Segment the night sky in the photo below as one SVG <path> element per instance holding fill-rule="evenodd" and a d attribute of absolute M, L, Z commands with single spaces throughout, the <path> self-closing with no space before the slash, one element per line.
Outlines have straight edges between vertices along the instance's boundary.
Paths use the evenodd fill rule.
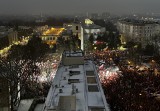
<path fill-rule="evenodd" d="M 37 14 L 41 13 L 52 14 L 72 14 L 77 13 L 96 12 L 94 13 L 101 12 L 108 12 L 116 14 L 120 14 L 139 13 L 148 13 L 146 12 L 153 13 L 160 13 L 160 0 L 0 0 L 0 14 Z"/>

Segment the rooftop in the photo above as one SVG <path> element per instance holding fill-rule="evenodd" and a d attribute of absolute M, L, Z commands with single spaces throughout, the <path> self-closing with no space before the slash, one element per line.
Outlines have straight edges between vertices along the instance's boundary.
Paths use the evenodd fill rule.
<path fill-rule="evenodd" d="M 124 20 L 120 20 L 121 23 L 130 24 L 134 25 L 138 25 L 142 26 L 148 24 L 157 24 L 157 22 L 149 21 L 138 20 L 130 19 L 126 19 Z"/>
<path fill-rule="evenodd" d="M 65 28 L 55 28 L 53 27 L 43 32 L 43 35 L 60 35 L 64 29 Z"/>
<path fill-rule="evenodd" d="M 72 63 L 72 59 L 76 61 L 74 58 L 76 57 L 78 60 L 78 58 L 82 59 L 83 55 L 84 54 L 80 51 L 72 52 L 74 51 L 65 51 L 62 56 L 62 62 L 59 66 L 55 77 L 53 81 L 45 103 L 43 111 L 109 111 L 109 108 L 104 95 L 98 75 L 96 71 L 96 68 L 94 64 L 91 60 L 84 60 L 84 58 L 83 57 L 83 62 L 77 61 L 77 65 L 75 61 L 74 64 L 66 65 L 62 64 L 69 61 L 67 61 L 67 60 L 63 61 L 65 57 L 68 58 L 68 53 L 72 58 L 68 59 Z"/>

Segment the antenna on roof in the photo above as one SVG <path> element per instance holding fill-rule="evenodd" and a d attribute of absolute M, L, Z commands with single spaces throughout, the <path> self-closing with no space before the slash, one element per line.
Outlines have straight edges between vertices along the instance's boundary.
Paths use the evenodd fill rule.
<path fill-rule="evenodd" d="M 75 94 L 76 92 L 75 88 L 76 90 L 76 88 L 74 84 L 72 84 L 72 94 Z"/>

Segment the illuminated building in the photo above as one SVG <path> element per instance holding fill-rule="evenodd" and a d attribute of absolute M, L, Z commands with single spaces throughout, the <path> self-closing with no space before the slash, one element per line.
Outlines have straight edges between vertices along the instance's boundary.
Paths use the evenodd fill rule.
<path fill-rule="evenodd" d="M 52 28 L 54 27 L 50 28 L 42 32 L 41 36 L 40 36 L 43 41 L 50 45 L 52 45 L 56 44 L 56 41 L 59 36 L 60 36 L 64 29 L 65 28 Z"/>

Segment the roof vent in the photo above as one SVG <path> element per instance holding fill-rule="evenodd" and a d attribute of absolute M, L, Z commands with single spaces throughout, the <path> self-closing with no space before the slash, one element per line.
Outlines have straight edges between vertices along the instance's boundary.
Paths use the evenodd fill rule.
<path fill-rule="evenodd" d="M 73 83 L 72 85 L 72 94 L 75 94 L 76 92 L 76 87 Z"/>
<path fill-rule="evenodd" d="M 76 93 L 78 93 L 78 88 L 76 88 Z"/>
<path fill-rule="evenodd" d="M 58 85 L 55 85 L 56 88 L 58 88 Z"/>
<path fill-rule="evenodd" d="M 63 93 L 63 90 L 61 89 L 59 89 L 59 93 Z"/>

